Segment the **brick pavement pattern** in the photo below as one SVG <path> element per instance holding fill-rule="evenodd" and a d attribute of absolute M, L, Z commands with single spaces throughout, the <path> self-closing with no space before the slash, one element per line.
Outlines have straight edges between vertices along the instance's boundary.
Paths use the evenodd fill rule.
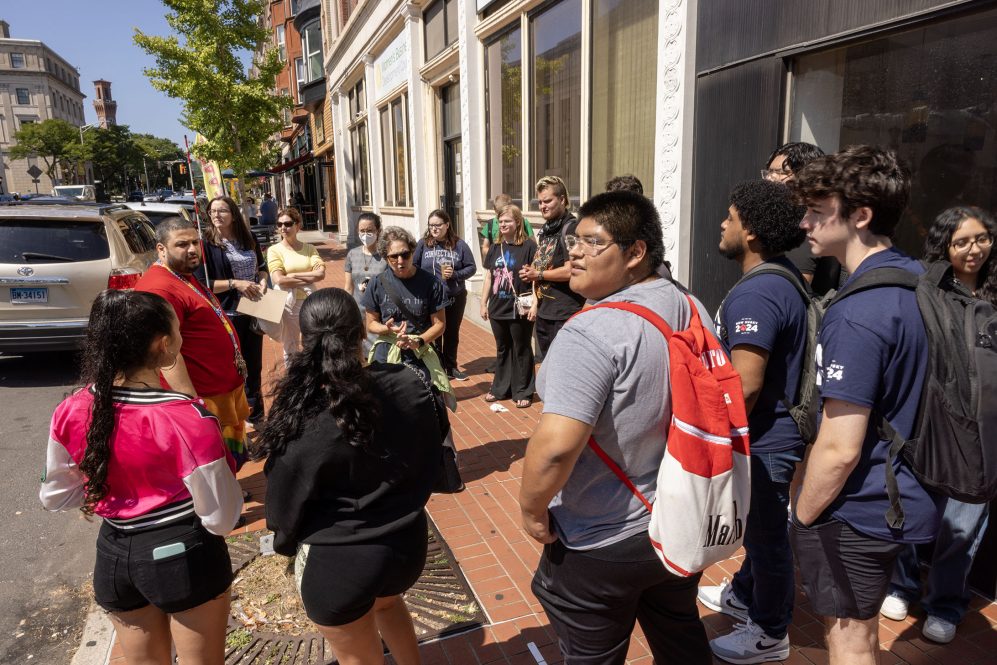
<path fill-rule="evenodd" d="M 493 413 L 481 398 L 489 389 L 492 376 L 484 371 L 495 355 L 492 333 L 466 319 L 461 328 L 459 361 L 471 379 L 453 383 L 460 407 L 451 420 L 466 490 L 458 495 L 434 495 L 426 508 L 451 549 L 490 621 L 488 626 L 421 645 L 422 665 L 537 665 L 534 649 L 549 665 L 563 664 L 554 633 L 541 607 L 529 589 L 542 547 L 526 536 L 520 526 L 517 500 L 526 444 L 539 419 L 543 404 L 537 402 L 527 409 L 516 409 L 510 400 L 499 402 L 510 410 L 506 413 Z M 976 664 L 997 663 L 997 605 L 976 596 L 952 644 L 941 646 L 925 640 L 920 634 L 924 616 L 917 605 L 903 623 L 880 618 L 881 665 Z M 828 661 L 821 618 L 813 614 L 801 590 L 797 585 L 795 613 L 789 632 L 792 652 L 784 662 L 795 665 L 826 665 Z M 247 525 L 238 532 L 265 529 L 262 500 L 266 492 L 261 461 L 246 464 L 239 474 L 243 487 L 254 495 L 246 505 Z M 343 265 L 346 249 L 336 241 L 315 243 L 326 263 L 326 278 L 319 286 L 343 286 Z M 720 584 L 723 578 L 731 578 L 740 566 L 743 550 L 736 556 L 705 571 L 702 584 Z M 628 654 L 627 665 L 650 665 L 654 662 L 639 626 L 635 630 Z M 729 632 L 736 620 L 699 606 L 710 639 Z M 282 363 L 280 346 L 267 339 L 264 351 L 264 385 L 267 390 L 268 376 L 278 376 Z M 115 645 L 110 664 L 125 665 L 119 645 Z"/>

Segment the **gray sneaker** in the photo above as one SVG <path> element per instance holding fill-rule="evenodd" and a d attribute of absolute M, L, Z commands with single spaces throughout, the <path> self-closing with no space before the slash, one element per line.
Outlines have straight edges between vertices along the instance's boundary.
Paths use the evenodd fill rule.
<path fill-rule="evenodd" d="M 702 586 L 698 588 L 697 598 L 706 607 L 716 612 L 720 612 L 744 621 L 748 621 L 748 607 L 738 600 L 729 583 L 725 577 L 719 586 Z"/>
<path fill-rule="evenodd" d="M 743 623 L 736 624 L 732 633 L 710 640 L 710 647 L 716 657 L 736 665 L 745 665 L 784 660 L 789 657 L 790 649 L 788 634 L 781 639 L 771 637 L 759 626 L 755 624 L 750 619 Z"/>

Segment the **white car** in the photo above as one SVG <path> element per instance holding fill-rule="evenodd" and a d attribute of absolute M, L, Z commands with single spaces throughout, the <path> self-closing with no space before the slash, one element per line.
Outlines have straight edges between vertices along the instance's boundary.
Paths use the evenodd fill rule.
<path fill-rule="evenodd" d="M 179 216 L 189 221 L 194 222 L 194 215 L 190 214 L 188 207 L 180 204 L 151 202 L 127 202 L 124 205 L 145 215 L 154 226 L 157 226 L 159 222 L 168 217 Z"/>

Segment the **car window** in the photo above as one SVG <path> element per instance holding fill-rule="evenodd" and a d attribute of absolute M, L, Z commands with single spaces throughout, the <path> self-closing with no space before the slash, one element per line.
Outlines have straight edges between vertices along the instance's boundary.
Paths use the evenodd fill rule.
<path fill-rule="evenodd" d="M 146 251 L 143 240 L 127 219 L 117 220 L 117 225 L 131 250 L 136 254 L 140 254 Z"/>
<path fill-rule="evenodd" d="M 109 259 L 110 252 L 104 225 L 100 223 L 71 220 L 0 218 L 0 263 L 24 263 L 73 262 Z"/>
<path fill-rule="evenodd" d="M 156 248 L 155 232 L 153 227 L 149 222 L 142 218 L 138 217 L 130 217 L 128 221 L 142 241 L 144 247 L 144 251 L 150 251 Z"/>

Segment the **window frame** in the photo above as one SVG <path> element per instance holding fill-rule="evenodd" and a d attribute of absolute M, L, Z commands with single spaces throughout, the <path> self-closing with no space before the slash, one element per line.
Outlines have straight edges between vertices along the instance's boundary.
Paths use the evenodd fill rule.
<path fill-rule="evenodd" d="M 16 87 L 15 90 L 15 101 L 17 105 L 24 106 L 31 106 L 31 93 L 29 88 L 24 88 Z M 22 95 L 21 97 L 22 90 L 25 97 L 25 101 L 22 101 Z"/>
<path fill-rule="evenodd" d="M 426 61 L 430 61 L 458 41 L 458 34 L 450 35 L 450 11 L 457 17 L 457 0 L 436 0 L 427 5 L 422 13 L 423 31 L 424 55 Z M 443 47 L 434 53 L 429 52 L 429 42 L 427 35 L 429 24 L 426 19 L 426 16 L 433 8 L 442 3 L 442 9 L 438 14 L 442 23 L 443 33 Z M 459 31 L 459 25 L 454 27 Z M 454 22 L 458 21 L 455 17 Z"/>
<path fill-rule="evenodd" d="M 410 120 L 408 110 L 408 91 L 406 90 L 382 102 L 377 108 L 380 130 L 383 188 L 382 199 L 384 207 L 413 208 L 411 180 Z M 395 109 L 401 109 L 402 128 L 401 145 L 404 151 L 404 184 L 400 188 L 397 168 L 398 156 L 397 127 L 395 121 Z M 404 196 L 401 195 L 400 189 L 404 189 Z"/>
<path fill-rule="evenodd" d="M 280 24 L 275 27 L 275 44 L 277 45 L 281 62 L 287 62 L 286 36 L 285 25 Z"/>
<path fill-rule="evenodd" d="M 26 69 L 26 55 L 22 52 L 10 52 L 9 57 L 12 69 Z M 15 56 L 20 59 L 20 64 L 16 64 L 15 60 Z"/>
<path fill-rule="evenodd" d="M 302 39 L 303 52 L 302 57 L 304 62 L 305 84 L 310 83 L 324 77 L 323 55 L 321 22 L 319 18 L 304 25 L 301 33 Z M 317 55 L 317 71 L 312 71 L 312 59 Z M 316 42 L 314 50 L 312 47 L 313 36 Z"/>
<path fill-rule="evenodd" d="M 353 185 L 353 206 L 358 208 L 369 207 L 373 204 L 370 177 L 370 147 L 368 114 L 365 81 L 362 76 L 356 83 L 349 88 L 347 95 L 349 120 L 347 124 L 347 131 L 349 138 L 349 150 L 352 169 L 351 177 Z"/>

